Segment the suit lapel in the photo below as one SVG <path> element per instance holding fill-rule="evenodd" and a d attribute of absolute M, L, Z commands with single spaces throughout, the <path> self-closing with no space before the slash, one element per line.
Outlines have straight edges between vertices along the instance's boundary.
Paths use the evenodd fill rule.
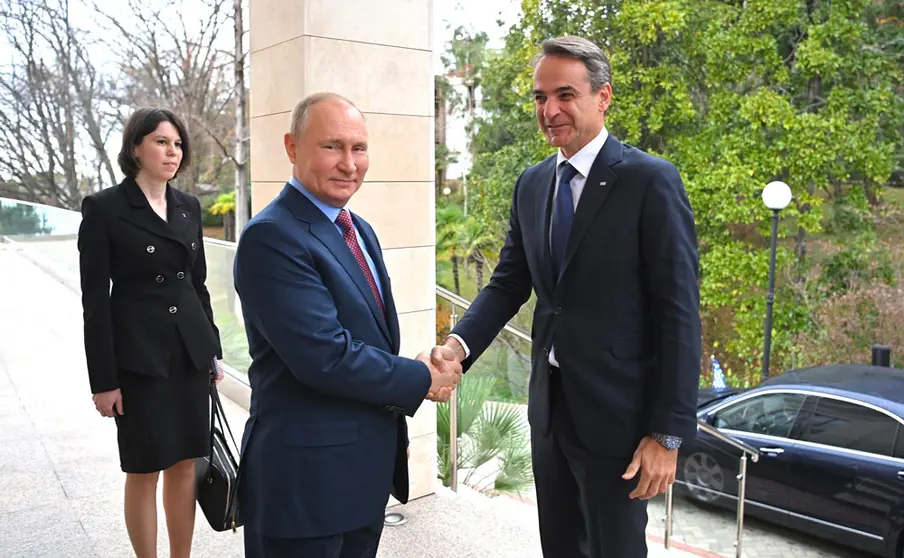
<path fill-rule="evenodd" d="M 564 273 L 591 224 L 603 206 L 610 192 L 615 187 L 618 176 L 610 168 L 622 160 L 623 147 L 621 143 L 610 135 L 592 166 L 579 201 L 570 233 L 567 241 L 562 271 Z"/>
<path fill-rule="evenodd" d="M 392 339 L 385 318 L 379 308 L 369 285 L 361 269 L 336 226 L 302 194 L 296 190 L 291 184 L 287 184 L 286 188 L 283 193 L 296 207 L 300 207 L 301 220 L 309 223 L 311 232 L 319 241 L 323 243 L 344 269 L 367 302 L 373 316 L 379 325 L 387 340 L 392 344 Z M 378 261 L 382 262 L 382 258 L 377 256 L 370 246 L 366 245 L 369 253 L 379 268 Z M 300 213 L 295 212 L 297 219 Z"/>
<path fill-rule="evenodd" d="M 127 178 L 122 182 L 122 187 L 130 206 L 131 210 L 123 213 L 122 218 L 139 227 L 156 235 L 174 240 L 187 247 L 187 242 L 184 235 L 190 221 L 190 214 L 177 199 L 171 188 L 167 186 L 166 196 L 167 200 L 167 218 L 169 223 L 165 222 L 154 212 L 141 189 L 133 179 Z"/>
<path fill-rule="evenodd" d="M 185 244 L 189 246 L 193 239 L 188 234 L 193 218 L 193 214 L 182 202 L 180 197 L 176 196 L 173 188 L 167 187 L 167 218 L 169 227 L 176 236 Z"/>
<path fill-rule="evenodd" d="M 543 194 L 540 215 L 540 226 L 537 230 L 542 232 L 540 260 L 543 281 L 549 292 L 553 290 L 557 279 L 554 275 L 554 270 L 551 257 L 550 234 L 552 204 L 555 188 L 555 181 L 556 157 L 552 156 L 542 163 L 546 166 L 540 172 L 540 190 Z"/>

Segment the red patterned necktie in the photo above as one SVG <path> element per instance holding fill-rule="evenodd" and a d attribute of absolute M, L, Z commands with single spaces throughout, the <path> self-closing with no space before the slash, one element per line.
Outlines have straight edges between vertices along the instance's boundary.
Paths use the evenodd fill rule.
<path fill-rule="evenodd" d="M 381 312 L 385 312 L 382 299 L 379 292 L 377 285 L 369 267 L 363 252 L 358 242 L 357 237 L 349 212 L 343 208 L 336 219 L 336 223 L 342 230 L 344 239 L 360 267 L 370 287 L 379 307 Z"/>

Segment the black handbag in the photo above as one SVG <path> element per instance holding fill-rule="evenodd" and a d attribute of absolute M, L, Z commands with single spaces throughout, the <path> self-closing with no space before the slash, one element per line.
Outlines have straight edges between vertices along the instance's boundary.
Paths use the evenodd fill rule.
<path fill-rule="evenodd" d="M 220 532 L 232 529 L 234 533 L 242 523 L 238 515 L 238 496 L 239 463 L 235 456 L 240 454 L 227 420 L 214 380 L 212 378 L 210 388 L 211 410 L 210 437 L 210 454 L 196 460 L 196 498 L 210 526 L 216 531 Z M 224 434 L 224 427 L 229 434 L 235 454 L 231 449 Z"/>

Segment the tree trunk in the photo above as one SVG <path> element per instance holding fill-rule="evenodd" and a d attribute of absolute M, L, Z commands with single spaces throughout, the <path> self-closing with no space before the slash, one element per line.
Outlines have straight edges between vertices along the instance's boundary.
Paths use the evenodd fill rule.
<path fill-rule="evenodd" d="M 808 249 L 807 245 L 808 237 L 808 233 L 803 227 L 799 227 L 795 241 L 795 252 L 797 260 L 799 273 L 798 281 L 803 281 L 803 264 L 807 255 Z M 815 76 L 810 79 L 807 98 L 806 112 L 816 112 L 816 101 L 820 98 L 821 90 L 821 81 L 819 76 Z M 813 26 L 817 25 L 816 17 L 820 2 L 819 0 L 807 0 L 806 4 L 806 8 L 809 24 Z M 806 203 L 799 206 L 799 212 L 803 215 L 809 214 L 812 204 Z M 816 187 L 815 183 L 811 181 L 808 187 L 808 191 L 811 197 L 815 195 Z"/>
<path fill-rule="evenodd" d="M 236 216 L 234 212 L 228 212 L 223 215 L 224 232 L 224 236 L 225 240 L 234 242 L 236 239 Z"/>
<path fill-rule="evenodd" d="M 479 257 L 474 258 L 476 271 L 476 275 L 477 291 L 481 291 L 483 287 L 484 275 L 484 261 Z"/>
<path fill-rule="evenodd" d="M 453 255 L 451 259 L 453 268 L 453 274 L 454 290 L 455 294 L 460 295 L 461 294 L 460 289 L 459 264 L 459 257 Z"/>
<path fill-rule="evenodd" d="M 234 228 L 235 238 L 242 231 L 249 218 L 249 191 L 247 175 L 247 145 L 246 140 L 247 132 L 245 128 L 246 100 L 246 92 L 244 76 L 243 23 L 242 0 L 234 0 L 235 46 L 235 78 L 236 120 L 235 133 L 236 137 L 235 152 L 235 179 L 236 203 Z"/>

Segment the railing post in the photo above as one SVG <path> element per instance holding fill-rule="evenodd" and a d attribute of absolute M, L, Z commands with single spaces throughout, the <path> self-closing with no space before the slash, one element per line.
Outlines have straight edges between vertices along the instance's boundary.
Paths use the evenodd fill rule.
<path fill-rule="evenodd" d="M 673 502 L 674 484 L 670 484 L 667 489 L 665 496 L 665 519 L 664 546 L 665 550 L 670 548 L 670 541 L 672 529 L 672 510 Z"/>
<path fill-rule="evenodd" d="M 735 545 L 736 547 L 736 557 L 741 558 L 743 547 L 743 536 L 744 508 L 746 493 L 747 459 L 747 454 L 743 452 L 740 460 L 738 480 L 739 481 L 738 496 L 737 521 L 737 528 Z"/>
<path fill-rule="evenodd" d="M 458 444 L 457 434 L 458 426 L 458 409 L 457 402 L 459 385 L 452 391 L 449 403 L 449 414 L 450 446 L 450 489 L 457 492 L 457 466 Z M 455 305 L 452 303 L 450 318 L 450 332 L 455 328 L 457 318 Z"/>

